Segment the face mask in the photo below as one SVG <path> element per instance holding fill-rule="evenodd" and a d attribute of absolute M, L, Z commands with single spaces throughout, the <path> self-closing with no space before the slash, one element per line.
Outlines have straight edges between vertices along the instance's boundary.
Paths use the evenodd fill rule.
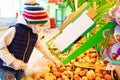
<path fill-rule="evenodd" d="M 36 25 L 32 27 L 33 33 L 39 33 L 44 30 L 44 26 Z"/>

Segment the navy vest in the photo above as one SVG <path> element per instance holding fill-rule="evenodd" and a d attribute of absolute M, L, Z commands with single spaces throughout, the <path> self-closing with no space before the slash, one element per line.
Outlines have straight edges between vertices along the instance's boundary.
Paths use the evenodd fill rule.
<path fill-rule="evenodd" d="M 8 47 L 9 52 L 13 54 L 16 58 L 25 61 L 23 62 L 28 62 L 29 59 L 35 45 L 38 38 L 38 35 L 32 32 L 32 29 L 28 27 L 25 25 L 18 23 L 20 24 L 17 24 L 15 25 L 16 31 L 14 38 L 10 45 Z M 1 61 L 3 60 L 0 60 L 0 63 L 2 63 Z M 0 64 L 1 65 L 3 64 Z"/>

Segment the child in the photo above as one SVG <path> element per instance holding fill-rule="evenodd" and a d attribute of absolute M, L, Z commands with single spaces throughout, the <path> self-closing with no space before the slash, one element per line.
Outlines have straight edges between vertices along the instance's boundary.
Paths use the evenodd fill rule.
<path fill-rule="evenodd" d="M 44 8 L 37 3 L 31 3 L 33 4 L 25 3 L 25 7 L 22 14 L 23 18 L 20 19 L 14 26 L 10 27 L 1 39 L 0 42 L 0 80 L 15 80 L 16 77 L 16 80 L 20 80 L 24 75 L 24 71 L 22 70 L 26 67 L 25 66 L 29 59 L 34 47 L 35 47 L 39 50 L 49 59 L 56 65 L 58 65 L 58 63 L 57 59 L 53 58 L 53 57 L 49 51 L 44 46 L 41 42 L 39 42 L 37 33 L 41 31 L 41 30 L 48 21 L 48 15 Z"/>

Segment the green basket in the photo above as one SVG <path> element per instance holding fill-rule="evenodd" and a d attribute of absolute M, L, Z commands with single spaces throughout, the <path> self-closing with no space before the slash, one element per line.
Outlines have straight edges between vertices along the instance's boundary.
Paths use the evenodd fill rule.
<path fill-rule="evenodd" d="M 70 51 L 69 52 L 70 49 L 66 52 L 64 54 L 60 52 L 61 56 L 62 55 L 66 57 L 62 58 L 58 55 L 57 51 L 54 47 L 54 44 L 53 46 L 51 45 L 53 40 L 62 33 L 60 32 L 58 33 L 49 40 L 46 42 L 46 44 L 48 47 L 52 52 L 63 64 L 67 64 L 77 57 L 83 53 L 87 50 L 89 49 L 104 39 L 103 32 L 103 31 L 111 28 L 115 26 L 115 23 L 111 22 L 109 22 L 104 26 L 97 32 L 91 37 L 86 40 L 88 41 L 85 42 L 75 50 L 73 52 L 69 53 Z"/>

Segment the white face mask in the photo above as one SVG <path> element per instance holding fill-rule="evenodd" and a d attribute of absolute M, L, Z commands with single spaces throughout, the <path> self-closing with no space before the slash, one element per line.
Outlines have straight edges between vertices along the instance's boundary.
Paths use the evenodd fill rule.
<path fill-rule="evenodd" d="M 39 33 L 44 30 L 44 25 L 36 25 L 31 27 L 33 31 L 33 33 Z"/>

